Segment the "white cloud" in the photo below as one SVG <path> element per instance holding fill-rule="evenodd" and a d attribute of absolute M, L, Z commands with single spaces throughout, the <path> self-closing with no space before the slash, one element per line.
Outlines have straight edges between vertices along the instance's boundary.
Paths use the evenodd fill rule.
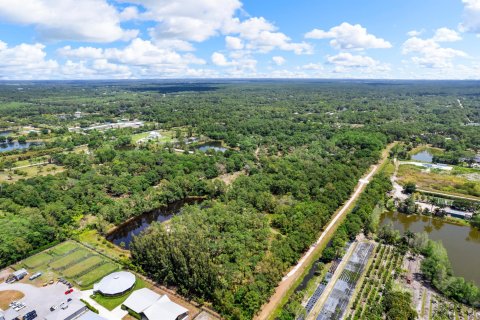
<path fill-rule="evenodd" d="M 480 0 L 462 0 L 464 7 L 464 14 L 463 21 L 460 25 L 460 30 L 463 32 L 470 32 L 480 34 Z"/>
<path fill-rule="evenodd" d="M 140 15 L 138 8 L 135 6 L 130 6 L 125 8 L 124 8 L 120 14 L 120 19 L 123 21 L 127 21 L 137 19 L 141 16 Z"/>
<path fill-rule="evenodd" d="M 421 35 L 424 31 L 425 30 L 412 30 L 408 32 L 407 31 L 407 35 L 410 37 L 417 37 Z"/>
<path fill-rule="evenodd" d="M 10 22 L 28 25 L 34 25 L 41 38 L 49 40 L 70 40 L 96 42 L 110 42 L 120 40 L 128 40 L 137 36 L 138 30 L 124 30 L 120 25 L 120 16 L 117 10 L 105 0 L 64 0 L 60 1 L 56 0 L 23 0 L 18 4 L 14 4 L 9 0 L 0 0 L 0 17 L 5 20 Z"/>
<path fill-rule="evenodd" d="M 310 63 L 305 65 L 304 65 L 300 67 L 301 69 L 308 70 L 312 70 L 317 71 L 325 69 L 321 63 Z"/>
<path fill-rule="evenodd" d="M 338 54 L 333 56 L 327 56 L 327 63 L 335 66 L 334 72 L 339 73 L 343 73 L 348 72 L 354 70 L 360 70 L 364 73 L 382 72 L 382 73 L 390 70 L 390 67 L 386 64 L 381 63 L 378 61 L 370 57 L 362 55 L 353 55 L 347 52 L 342 52 Z"/>
<path fill-rule="evenodd" d="M 57 62 L 53 60 L 47 60 L 46 57 L 45 46 L 41 44 L 22 44 L 9 48 L 5 42 L 0 41 L 0 79 L 48 79 L 52 73 L 56 71 L 59 66 Z"/>
<path fill-rule="evenodd" d="M 453 42 L 457 41 L 462 40 L 461 36 L 454 30 L 444 27 L 436 30 L 434 37 L 432 39 L 437 42 Z"/>
<path fill-rule="evenodd" d="M 389 42 L 385 40 L 368 33 L 367 29 L 358 24 L 354 25 L 345 22 L 337 26 L 333 27 L 328 31 L 324 31 L 319 29 L 315 29 L 307 33 L 304 37 L 311 39 L 332 39 L 329 44 L 333 47 L 340 50 L 361 50 L 373 48 L 391 48 L 392 46 Z"/>
<path fill-rule="evenodd" d="M 211 57 L 212 62 L 217 66 L 221 66 L 222 67 L 227 66 L 231 66 L 232 64 L 232 62 L 227 61 L 227 59 L 224 54 L 218 52 L 214 52 Z"/>
<path fill-rule="evenodd" d="M 274 56 L 273 55 L 272 60 L 276 65 L 280 66 L 286 63 L 286 59 L 284 57 L 280 56 Z"/>
<path fill-rule="evenodd" d="M 235 37 L 230 36 L 226 36 L 225 39 L 227 49 L 232 50 L 240 50 L 244 48 L 244 45 L 242 39 Z"/>
<path fill-rule="evenodd" d="M 247 41 L 245 48 L 249 50 L 260 51 L 258 52 L 266 53 L 276 49 L 287 51 L 291 51 L 297 54 L 308 54 L 312 53 L 313 49 L 311 45 L 305 42 L 297 43 L 292 42 L 290 38 L 282 32 L 278 32 L 275 26 L 262 17 L 255 17 L 242 21 L 236 18 L 230 21 L 230 24 L 225 26 L 224 31 L 229 34 L 238 34 L 243 39 Z"/>
<path fill-rule="evenodd" d="M 202 42 L 211 37 L 218 34 L 226 23 L 231 20 L 237 10 L 241 8 L 242 4 L 239 0 L 224 0 L 220 1 L 214 0 L 124 0 L 123 2 L 133 3 L 144 7 L 147 10 L 141 15 L 143 19 L 159 22 L 151 32 L 152 36 L 158 39 L 176 39 L 188 41 Z"/>
<path fill-rule="evenodd" d="M 408 39 L 403 45 L 402 52 L 405 55 L 411 54 L 415 55 L 411 59 L 413 62 L 422 66 L 432 68 L 447 68 L 452 66 L 452 59 L 459 57 L 467 57 L 467 54 L 463 51 L 451 48 L 447 48 L 441 47 L 439 43 L 435 39 L 435 37 L 430 39 L 423 39 L 416 37 Z"/>
<path fill-rule="evenodd" d="M 103 57 L 103 50 L 99 48 L 89 47 L 81 47 L 74 49 L 70 46 L 66 46 L 64 47 L 57 50 L 57 51 L 59 55 L 72 58 L 89 59 L 98 59 Z"/>

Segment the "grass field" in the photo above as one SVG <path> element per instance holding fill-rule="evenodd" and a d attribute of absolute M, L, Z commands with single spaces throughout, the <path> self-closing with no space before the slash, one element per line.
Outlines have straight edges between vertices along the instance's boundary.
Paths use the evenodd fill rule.
<path fill-rule="evenodd" d="M 29 283 L 40 285 L 51 280 L 61 277 L 65 278 L 72 282 L 77 284 L 81 289 L 89 289 L 95 283 L 108 274 L 115 271 L 119 270 L 120 266 L 109 259 L 79 244 L 72 241 L 66 241 L 48 250 L 30 257 L 15 266 L 16 269 L 24 267 L 28 270 L 30 274 L 40 271 L 44 274 L 34 281 Z"/>
<path fill-rule="evenodd" d="M 104 262 L 104 258 L 94 255 L 96 256 L 91 256 L 84 260 L 80 263 L 76 264 L 71 267 L 64 270 L 63 273 L 65 277 L 69 277 L 69 278 L 73 277 L 80 276 L 88 271 L 95 266 L 100 264 Z"/>
<path fill-rule="evenodd" d="M 171 131 L 163 130 L 154 130 L 157 132 L 161 134 L 161 135 L 162 136 L 157 139 L 151 141 L 153 142 L 164 143 L 170 142 L 172 141 L 174 136 L 175 136 L 175 132 Z M 139 141 L 148 137 L 150 133 L 150 131 L 148 132 L 144 132 L 132 135 L 132 142 L 134 143 L 138 143 Z"/>
<path fill-rule="evenodd" d="M 413 182 L 420 188 L 449 193 L 456 195 L 466 195 L 476 197 L 480 197 L 480 181 L 469 181 L 465 175 L 466 171 L 463 169 L 454 168 L 451 172 L 442 170 L 436 170 L 426 171 L 425 169 L 412 165 L 400 165 L 398 172 L 398 176 L 400 184 L 404 184 L 408 182 Z"/>
<path fill-rule="evenodd" d="M 118 265 L 113 263 L 114 262 L 107 262 L 96 268 L 90 272 L 87 273 L 75 280 L 75 282 L 79 285 L 83 287 L 89 287 L 102 278 L 106 275 L 118 270 L 119 266 Z"/>
<path fill-rule="evenodd" d="M 93 247 L 97 251 L 102 253 L 115 260 L 124 259 L 130 255 L 130 251 L 122 249 L 119 247 L 114 245 L 108 241 L 102 236 L 98 234 L 98 231 L 94 230 L 86 230 L 79 235 L 78 240 L 83 243 L 90 247 Z"/>
<path fill-rule="evenodd" d="M 42 265 L 49 263 L 53 258 L 50 254 L 45 253 L 41 253 L 34 256 L 30 257 L 25 260 L 24 259 L 24 264 L 27 268 L 34 269 L 38 268 Z"/>
<path fill-rule="evenodd" d="M 13 301 L 19 300 L 24 297 L 23 293 L 19 291 L 9 290 L 3 290 L 5 291 L 0 291 L 0 308 L 1 310 L 5 310 L 9 308 L 9 304 Z"/>
<path fill-rule="evenodd" d="M 90 256 L 92 255 L 90 250 L 83 249 L 78 249 L 69 254 L 58 259 L 57 259 L 49 264 L 49 266 L 55 270 L 59 270 L 85 259 Z"/>

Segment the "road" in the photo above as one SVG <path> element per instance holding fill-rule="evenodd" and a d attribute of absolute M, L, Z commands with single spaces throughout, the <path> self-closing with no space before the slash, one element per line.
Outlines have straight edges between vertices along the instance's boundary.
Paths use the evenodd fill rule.
<path fill-rule="evenodd" d="M 14 167 L 10 170 L 15 170 L 25 168 L 37 166 L 46 165 L 50 163 L 48 162 L 42 162 L 40 163 L 36 163 L 22 166 Z"/>
<path fill-rule="evenodd" d="M 254 319 L 259 320 L 269 319 L 270 317 L 291 287 L 302 274 L 304 269 L 308 266 L 310 261 L 321 248 L 329 241 L 331 233 L 335 231 L 339 224 L 339 223 L 349 210 L 351 206 L 358 198 L 364 190 L 370 179 L 377 171 L 380 166 L 387 158 L 390 150 L 395 143 L 391 143 L 382 153 L 382 158 L 378 164 L 372 166 L 369 172 L 366 176 L 359 180 L 354 192 L 349 199 L 334 215 L 317 240 L 302 257 L 294 267 L 282 278 L 273 295 L 267 303 L 263 305 L 261 309 Z"/>

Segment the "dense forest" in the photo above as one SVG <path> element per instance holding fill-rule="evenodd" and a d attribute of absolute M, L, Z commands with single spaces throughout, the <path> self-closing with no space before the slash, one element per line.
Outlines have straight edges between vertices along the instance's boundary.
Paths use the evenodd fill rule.
<path fill-rule="evenodd" d="M 39 145 L 26 149 L 3 152 L 0 169 L 9 170 L 19 161 L 27 161 L 34 156 L 42 156 L 64 169 L 54 174 L 0 183 L 0 265 L 5 266 L 54 241 L 70 237 L 83 228 L 94 228 L 104 234 L 113 226 L 148 211 L 190 196 L 205 198 L 202 204 L 188 207 L 167 225 L 156 224 L 135 240 L 131 247 L 133 264 L 155 280 L 178 289 L 181 294 L 209 303 L 224 316 L 231 319 L 250 319 L 269 297 L 282 275 L 314 241 L 335 210 L 349 197 L 358 180 L 380 157 L 381 152 L 389 142 L 401 141 L 410 146 L 426 143 L 446 149 L 451 154 L 469 156 L 479 151 L 480 131 L 474 124 L 480 122 L 480 93 L 476 82 L 253 81 L 190 83 L 153 81 L 124 82 L 31 82 L 0 84 L 0 131 L 25 126 L 37 128 L 39 133 L 26 134 L 16 129 L 4 140 L 42 141 Z M 377 222 L 371 213 L 382 202 L 391 185 L 386 177 L 380 176 L 374 180 L 337 233 L 336 239 L 324 254 L 332 258 L 339 254 L 343 243 L 362 231 L 374 231 Z M 138 145 L 132 141 L 132 135 L 151 130 L 170 130 L 177 133 L 176 143 Z M 222 141 L 228 151 L 202 153 L 187 145 L 182 139 L 191 136 Z M 145 127 L 98 131 L 81 131 L 92 124 L 112 123 L 122 119 L 145 121 Z M 228 186 L 218 176 L 242 173 Z M 77 152 L 79 147 L 85 147 L 88 152 Z"/>

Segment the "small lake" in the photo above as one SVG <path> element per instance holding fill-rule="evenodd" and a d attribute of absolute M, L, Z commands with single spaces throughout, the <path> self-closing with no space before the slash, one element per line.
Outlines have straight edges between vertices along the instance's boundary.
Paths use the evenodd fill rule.
<path fill-rule="evenodd" d="M 110 234 L 107 237 L 108 240 L 119 246 L 123 242 L 127 250 L 129 248 L 134 236 L 138 236 L 142 231 L 146 229 L 154 222 L 164 222 L 170 220 L 173 216 L 181 213 L 184 206 L 190 204 L 195 204 L 201 202 L 201 199 L 187 199 L 175 202 L 169 205 L 143 214 L 121 225 Z"/>
<path fill-rule="evenodd" d="M 433 155 L 427 150 L 423 150 L 425 151 L 422 151 L 413 155 L 412 155 L 411 159 L 417 161 L 432 163 L 433 159 Z"/>
<path fill-rule="evenodd" d="M 224 147 L 223 147 L 221 141 L 212 141 L 200 145 L 195 148 L 200 151 L 205 152 L 209 150 L 213 150 L 221 152 L 224 152 L 228 149 Z"/>
<path fill-rule="evenodd" d="M 8 136 L 13 132 L 10 130 L 3 130 L 5 131 L 0 131 L 0 137 L 4 137 Z"/>
<path fill-rule="evenodd" d="M 440 220 L 418 215 L 407 215 L 399 213 L 387 212 L 382 215 L 381 224 L 393 223 L 394 228 L 402 233 L 408 230 L 416 233 L 426 231 L 431 239 L 436 241 L 440 240 L 446 249 L 453 269 L 454 275 L 464 277 L 465 279 L 474 281 L 480 287 L 480 231 L 469 226 L 462 226 L 449 223 Z"/>
<path fill-rule="evenodd" d="M 30 147 L 31 146 L 39 146 L 43 144 L 40 142 L 34 142 L 18 143 L 18 141 L 15 141 L 11 143 L 0 143 L 0 152 L 10 151 L 20 149 L 26 149 Z"/>

